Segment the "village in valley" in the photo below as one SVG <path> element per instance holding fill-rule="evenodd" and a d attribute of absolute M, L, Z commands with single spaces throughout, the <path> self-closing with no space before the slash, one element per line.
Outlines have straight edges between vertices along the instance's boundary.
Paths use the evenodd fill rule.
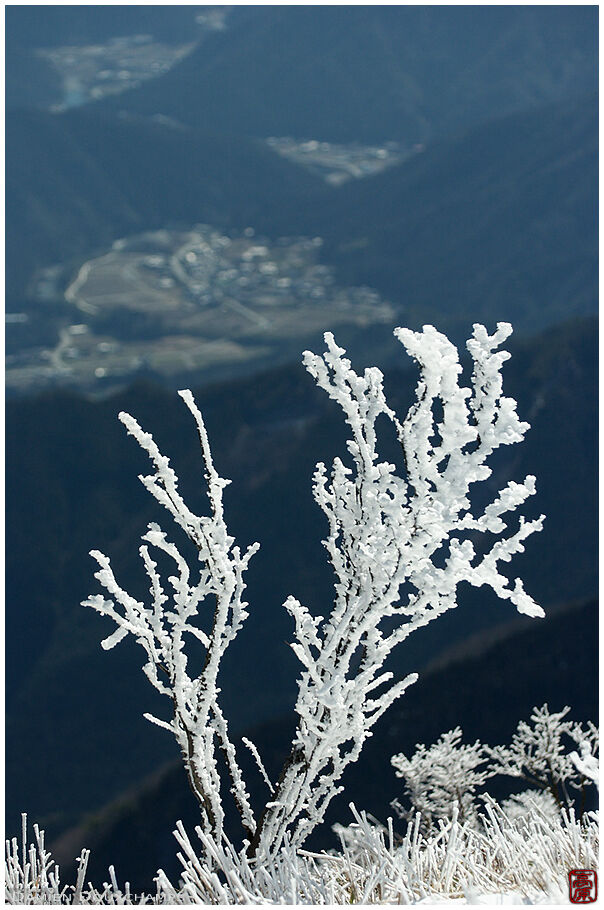
<path fill-rule="evenodd" d="M 40 310 L 62 304 L 56 327 L 56 344 L 52 347 L 31 347 L 6 356 L 6 384 L 10 393 L 57 385 L 77 387 L 90 393 L 104 393 L 144 372 L 166 378 L 213 370 L 225 375 L 279 360 L 279 352 L 300 347 L 300 339 L 343 324 L 361 327 L 375 323 L 387 323 L 393 319 L 392 307 L 369 287 L 339 287 L 331 268 L 319 261 L 321 238 L 292 237 L 272 241 L 248 227 L 243 232 L 227 234 L 207 224 L 197 224 L 188 231 L 156 230 L 117 240 L 106 253 L 81 263 L 73 274 L 59 265 L 40 270 L 33 287 L 33 296 Z M 35 314 L 7 313 L 7 325 L 35 319 Z"/>

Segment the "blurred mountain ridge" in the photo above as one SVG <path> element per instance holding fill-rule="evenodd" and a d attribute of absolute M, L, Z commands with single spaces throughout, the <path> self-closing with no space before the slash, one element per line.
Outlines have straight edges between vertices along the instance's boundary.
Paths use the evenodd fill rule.
<path fill-rule="evenodd" d="M 596 91 L 597 12 L 591 7 L 489 7 L 377 6 L 351 7 L 241 7 L 234 10 L 226 30 L 213 34 L 205 44 L 159 79 L 103 104 L 111 109 L 165 114 L 196 127 L 259 137 L 287 135 L 338 142 L 399 140 L 422 143 L 491 118 L 495 110 L 501 115 L 555 101 L 569 100 Z"/>

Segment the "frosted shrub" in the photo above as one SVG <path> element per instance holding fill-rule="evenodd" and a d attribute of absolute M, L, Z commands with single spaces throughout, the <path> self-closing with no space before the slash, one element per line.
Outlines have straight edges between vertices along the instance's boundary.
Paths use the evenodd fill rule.
<path fill-rule="evenodd" d="M 455 811 L 462 822 L 473 820 L 476 814 L 475 794 L 491 774 L 486 768 L 486 753 L 478 740 L 472 745 L 462 744 L 462 729 L 458 728 L 443 734 L 435 744 L 428 748 L 419 743 L 412 757 L 408 759 L 401 753 L 392 757 L 391 762 L 396 771 L 396 776 L 404 779 L 406 794 L 411 804 L 410 809 L 404 809 L 396 799 L 391 805 L 402 819 L 412 820 L 419 812 L 424 827 L 430 828 L 436 818 L 452 818 Z"/>
<path fill-rule="evenodd" d="M 598 749 L 597 744 L 584 740 L 579 743 L 580 747 L 580 755 L 575 751 L 570 754 L 570 758 L 579 773 L 586 783 L 593 783 L 599 790 L 599 760 L 592 750 Z"/>
<path fill-rule="evenodd" d="M 460 385 L 461 368 L 456 348 L 430 325 L 418 332 L 398 328 L 394 333 L 421 369 L 416 401 L 402 423 L 385 401 L 382 372 L 373 367 L 358 375 L 330 333 L 325 334 L 327 349 L 323 356 L 305 352 L 303 361 L 314 380 L 341 408 L 350 432 L 348 465 L 337 457 L 329 470 L 320 462 L 314 474 L 313 495 L 328 521 L 325 545 L 335 576 L 335 600 L 324 616 L 315 616 L 291 595 L 284 604 L 294 620 L 293 648 L 302 666 L 295 709 L 299 720 L 290 751 L 277 782 L 270 782 L 254 744 L 249 744 L 267 783 L 268 799 L 260 814 L 254 814 L 219 700 L 220 660 L 247 618 L 244 575 L 257 543 L 242 553 L 227 530 L 222 497 L 226 484 L 214 467 L 204 423 L 189 390 L 179 393 L 195 420 L 199 437 L 211 514 L 195 516 L 178 493 L 178 478 L 151 438 L 129 414 L 119 414 L 122 422 L 151 459 L 155 472 L 140 479 L 198 550 L 197 566 L 190 566 L 158 524 L 150 524 L 139 551 L 149 580 L 149 603 L 138 602 L 121 587 L 105 554 L 91 552 L 100 567 L 96 577 L 110 597 L 96 595 L 83 602 L 117 624 L 102 646 L 110 649 L 130 633 L 146 651 L 144 671 L 154 687 L 171 701 L 167 719 L 145 716 L 175 736 L 181 750 L 191 786 L 200 806 L 203 835 L 221 844 L 224 814 L 219 787 L 218 752 L 222 754 L 231 782 L 231 793 L 239 810 L 247 855 L 257 859 L 277 856 L 284 846 L 296 851 L 323 817 L 346 766 L 357 759 L 373 725 L 418 676 L 397 680 L 382 667 L 394 648 L 415 631 L 456 606 L 458 584 L 487 585 L 527 616 L 544 615 L 517 578 L 512 584 L 498 567 L 524 549 L 525 538 L 542 527 L 543 516 L 528 522 L 521 516 L 515 529 L 508 529 L 508 517 L 535 492 L 535 477 L 509 482 L 479 514 L 472 510 L 470 487 L 492 475 L 486 461 L 498 447 L 520 442 L 529 426 L 517 417 L 515 400 L 502 395 L 501 367 L 510 354 L 497 350 L 511 333 L 510 325 L 501 322 L 493 336 L 477 324 L 467 345 L 474 364 L 470 388 Z M 406 472 L 400 477 L 395 466 L 378 458 L 376 419 L 390 422 L 399 440 Z M 191 676 L 186 648 L 192 644 L 205 652 L 200 673 Z M 171 560 L 175 572 L 164 582 L 150 548 Z M 478 556 L 472 541 L 477 532 L 490 535 L 490 545 Z"/>
<path fill-rule="evenodd" d="M 400 752 L 391 759 L 397 777 L 404 779 L 405 793 L 409 805 L 404 808 L 397 799 L 390 803 L 400 817 L 412 822 L 418 816 L 424 829 L 428 830 L 441 820 L 452 818 L 454 811 L 461 821 L 478 822 L 478 810 L 482 803 L 477 798 L 479 790 L 489 778 L 499 775 L 517 778 L 532 788 L 512 796 L 501 805 L 510 818 L 521 818 L 536 810 L 550 818 L 574 807 L 571 789 L 581 791 L 579 814 L 583 813 L 587 787 L 598 783 L 598 753 L 599 731 L 591 721 L 584 730 L 581 724 L 563 720 L 571 709 L 567 706 L 557 713 L 550 713 L 547 704 L 533 710 L 530 723 L 520 721 L 510 745 L 491 747 L 477 741 L 472 745 L 462 744 L 462 732 L 459 727 L 444 734 L 430 748 L 419 743 L 410 759 Z M 569 752 L 569 744 L 578 745 L 582 753 Z"/>
<path fill-rule="evenodd" d="M 560 811 L 554 798 L 549 791 L 528 789 L 512 796 L 501 803 L 501 807 L 509 819 L 525 819 L 531 816 L 536 812 L 553 822 L 558 819 Z"/>
<path fill-rule="evenodd" d="M 490 767 L 494 774 L 501 774 L 523 780 L 540 791 L 548 793 L 558 807 L 573 805 L 572 789 L 581 791 L 584 800 L 585 788 L 597 781 L 597 757 L 599 733 L 595 725 L 589 721 L 585 730 L 580 724 L 564 719 L 571 709 L 567 706 L 557 713 L 551 713 L 546 703 L 540 708 L 534 708 L 530 723 L 520 721 L 510 746 L 486 747 L 491 760 Z M 568 749 L 569 742 L 581 749 L 582 757 Z"/>

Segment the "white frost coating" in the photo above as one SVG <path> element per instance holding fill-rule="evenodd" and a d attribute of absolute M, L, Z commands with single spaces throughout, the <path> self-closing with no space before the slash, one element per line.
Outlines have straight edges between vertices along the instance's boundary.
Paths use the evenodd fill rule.
<path fill-rule="evenodd" d="M 580 742 L 580 755 L 575 751 L 570 754 L 570 758 L 578 771 L 585 779 L 590 781 L 596 785 L 599 790 L 599 759 L 591 752 L 592 743 L 584 740 Z"/>
<path fill-rule="evenodd" d="M 259 771 L 271 794 L 274 794 L 274 788 L 270 780 L 255 744 L 246 737 L 242 737 L 243 744 L 249 749 L 255 760 Z"/>
<path fill-rule="evenodd" d="M 113 598 L 107 601 L 100 595 L 89 597 L 84 604 L 113 619 L 119 628 L 102 643 L 104 648 L 111 648 L 130 632 L 145 650 L 148 658 L 144 671 L 153 686 L 172 700 L 173 718 L 168 722 L 145 713 L 147 720 L 173 732 L 181 749 L 190 783 L 202 809 L 205 825 L 220 838 L 224 814 L 221 801 L 216 746 L 224 752 L 231 777 L 232 790 L 249 836 L 254 832 L 254 820 L 223 715 L 218 705 L 218 671 L 222 656 L 247 617 L 246 604 L 242 599 L 244 589 L 243 574 L 252 555 L 259 547 L 254 543 L 243 556 L 228 533 L 223 515 L 222 491 L 229 481 L 220 478 L 214 467 L 202 418 L 188 390 L 179 393 L 195 418 L 203 455 L 211 512 L 210 517 L 198 517 L 190 511 L 178 493 L 176 475 L 152 439 L 129 414 L 120 413 L 120 419 L 150 457 L 156 469 L 155 474 L 140 478 L 143 484 L 168 511 L 197 547 L 200 567 L 194 581 L 185 559 L 157 524 L 152 523 L 142 540 L 172 558 L 177 572 L 167 579 L 172 591 L 165 590 L 147 546 L 141 546 L 139 551 L 150 582 L 150 606 L 146 607 L 126 593 L 115 580 L 108 558 L 96 550 L 91 553 L 101 567 L 95 576 Z M 189 635 L 205 648 L 205 663 L 198 677 L 190 678 L 184 646 Z M 216 601 L 211 608 L 212 630 L 209 636 L 195 625 L 195 620 L 206 599 L 211 597 Z"/>
<path fill-rule="evenodd" d="M 520 721 L 510 746 L 484 747 L 492 760 L 490 766 L 493 772 L 521 779 L 544 791 L 549 791 L 558 806 L 571 804 L 568 788 L 584 791 L 586 784 L 598 783 L 598 770 L 599 730 L 592 722 L 588 722 L 585 729 L 578 723 L 564 719 L 571 709 L 568 705 L 559 712 L 550 712 L 547 703 L 541 707 L 534 709 L 529 722 Z M 567 746 L 569 740 L 580 747 L 581 758 L 576 751 L 569 752 Z"/>
<path fill-rule="evenodd" d="M 123 891 L 117 883 L 124 878 L 109 867 L 109 880 L 95 888 L 87 878 L 88 849 L 79 856 L 76 885 L 63 885 L 57 864 L 44 846 L 44 832 L 35 828 L 35 843 L 28 845 L 25 823 L 21 842 L 16 838 L 6 842 L 5 899 L 9 905 L 154 905 L 169 906 L 302 905 L 306 906 L 395 905 L 450 906 L 515 904 L 568 905 L 568 869 L 597 869 L 599 849 L 599 825 L 595 812 L 577 819 L 573 812 L 544 812 L 535 801 L 518 817 L 490 800 L 480 827 L 457 819 L 441 819 L 436 833 L 423 834 L 418 825 L 410 824 L 404 836 L 395 838 L 390 818 L 386 829 L 351 805 L 354 822 L 346 827 L 337 826 L 342 845 L 340 852 L 316 853 L 284 847 L 277 856 L 260 865 L 224 839 L 217 840 L 197 826 L 198 843 L 191 841 L 181 821 L 174 832 L 182 867 L 178 884 L 173 885 L 161 868 L 154 877 L 155 891 L 145 894 L 132 893 L 126 880 Z"/>
<path fill-rule="evenodd" d="M 303 667 L 296 709 L 300 720 L 289 761 L 275 797 L 255 837 L 262 850 L 274 853 L 281 845 L 284 830 L 290 829 L 291 845 L 298 846 L 323 816 L 345 766 L 356 759 L 374 723 L 417 677 L 414 673 L 396 683 L 381 667 L 393 648 L 417 629 L 456 605 L 456 588 L 461 581 L 492 587 L 501 598 L 512 600 L 519 612 L 542 617 L 543 611 L 524 591 L 519 578 L 511 585 L 498 566 L 523 550 L 523 540 L 542 527 L 543 518 L 520 522 L 517 530 L 495 543 L 479 558 L 466 533 L 479 531 L 500 534 L 508 528 L 502 516 L 520 506 L 535 490 L 535 478 L 529 475 L 523 483 L 510 482 L 479 517 L 471 513 L 470 485 L 491 475 L 485 462 L 497 447 L 521 441 L 529 425 L 518 420 L 515 401 L 502 395 L 501 367 L 510 354 L 495 350 L 512 332 L 510 325 L 501 322 L 492 337 L 478 324 L 467 346 L 475 363 L 471 389 L 459 386 L 461 369 L 456 348 L 430 325 L 418 332 L 398 328 L 394 333 L 418 363 L 421 372 L 416 401 L 402 425 L 385 400 L 382 373 L 375 367 L 358 376 L 330 332 L 325 335 L 327 350 L 321 357 L 305 351 L 304 364 L 317 383 L 341 407 L 352 434 L 347 445 L 353 461 L 352 469 L 336 458 L 330 472 L 320 463 L 314 475 L 314 497 L 329 521 L 329 534 L 324 543 L 336 576 L 334 609 L 328 619 L 312 618 L 307 609 L 291 596 L 285 605 L 296 623 L 296 636 L 292 647 Z M 393 423 L 402 447 L 407 471 L 406 479 L 398 476 L 394 465 L 378 460 L 375 420 L 382 414 Z M 391 632 L 382 631 L 381 622 L 390 616 L 398 620 Z M 443 417 L 438 423 L 434 404 L 439 403 Z M 401 598 L 403 584 L 410 592 Z"/>
<path fill-rule="evenodd" d="M 194 579 L 185 559 L 157 525 L 150 525 L 140 552 L 150 583 L 151 606 L 145 607 L 119 587 L 106 557 L 93 550 L 101 570 L 95 575 L 113 599 L 92 596 L 85 603 L 114 620 L 119 628 L 103 644 L 109 649 L 130 631 L 145 649 L 149 660 L 143 669 L 153 685 L 173 700 L 174 715 L 169 723 L 148 715 L 149 720 L 173 731 L 181 747 L 191 784 L 201 805 L 204 829 L 220 842 L 223 817 L 215 746 L 223 750 L 252 857 L 275 857 L 285 844 L 295 851 L 323 817 L 345 767 L 357 759 L 373 725 L 418 676 L 397 680 L 382 668 L 394 647 L 416 630 L 455 606 L 459 582 L 488 586 L 524 614 L 544 615 L 517 579 L 512 583 L 498 569 L 524 548 L 524 539 L 542 527 L 543 516 L 508 531 L 506 517 L 535 492 L 535 478 L 529 475 L 522 483 L 510 482 L 478 516 L 471 510 L 470 487 L 491 475 L 486 459 L 500 446 L 521 441 L 529 425 L 518 420 L 515 401 L 502 395 L 501 367 L 510 354 L 496 349 L 511 333 L 510 325 L 501 322 L 492 337 L 478 324 L 467 345 L 474 362 L 471 389 L 459 385 L 461 369 L 456 348 L 430 325 L 418 332 L 398 328 L 394 333 L 421 368 L 416 401 L 402 424 L 385 401 L 382 372 L 373 367 L 358 376 L 329 332 L 325 336 L 327 351 L 320 356 L 305 352 L 304 364 L 317 383 L 341 407 L 350 430 L 350 467 L 337 458 L 329 471 L 321 462 L 314 473 L 313 495 L 329 521 L 325 544 L 335 575 L 335 601 L 329 615 L 315 617 L 293 596 L 284 603 L 295 623 L 294 650 L 302 666 L 296 708 L 298 724 L 288 759 L 262 813 L 255 819 L 218 702 L 217 677 L 221 658 L 246 618 L 243 575 L 256 544 L 242 556 L 226 528 L 221 494 L 226 483 L 215 471 L 203 419 L 189 391 L 179 392 L 197 423 L 211 508 L 210 518 L 194 516 L 180 496 L 175 473 L 150 436 L 126 413 L 119 417 L 151 459 L 156 472 L 140 480 L 199 549 L 200 570 Z M 407 475 L 398 477 L 395 466 L 378 459 L 376 421 L 379 416 L 392 422 L 402 448 Z M 207 660 L 199 677 L 190 679 L 183 647 L 185 635 L 195 638 L 205 650 Z M 147 545 L 163 552 L 176 565 L 165 589 Z M 197 627 L 195 618 L 209 596 L 216 598 L 211 634 Z M 500 536 L 477 553 L 473 541 L 478 532 Z"/>
<path fill-rule="evenodd" d="M 486 767 L 487 756 L 482 745 L 478 740 L 473 744 L 462 744 L 462 729 L 458 727 L 440 736 L 438 741 L 428 748 L 422 744 L 417 745 L 415 753 L 409 759 L 402 753 L 393 756 L 391 762 L 396 772 L 396 776 L 404 779 L 407 796 L 411 803 L 411 808 L 406 811 L 396 799 L 391 804 L 399 816 L 413 823 L 418 812 L 421 817 L 422 827 L 429 830 L 436 819 L 446 818 L 451 819 L 455 810 L 460 821 L 474 821 L 476 816 L 475 793 L 492 774 Z"/>

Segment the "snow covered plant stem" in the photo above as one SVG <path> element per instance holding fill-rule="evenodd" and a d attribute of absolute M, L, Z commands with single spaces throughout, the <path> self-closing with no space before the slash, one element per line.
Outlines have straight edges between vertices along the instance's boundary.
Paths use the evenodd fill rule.
<path fill-rule="evenodd" d="M 152 460 L 157 473 L 140 478 L 144 486 L 169 513 L 197 548 L 201 568 L 194 578 L 185 559 L 156 523 L 151 523 L 142 539 L 173 560 L 176 573 L 167 579 L 173 591 L 166 593 L 148 547 L 144 544 L 139 550 L 150 584 L 151 603 L 149 607 L 131 597 L 116 581 L 108 558 L 98 551 L 90 551 L 101 567 L 95 576 L 114 600 L 107 600 L 101 595 L 91 596 L 83 603 L 116 621 L 117 630 L 101 643 L 106 650 L 112 648 L 130 632 L 146 651 L 147 661 L 143 669 L 153 686 L 172 700 L 173 717 L 167 722 L 145 713 L 147 719 L 173 733 L 180 747 L 191 787 L 201 807 L 204 827 L 221 837 L 224 815 L 220 793 L 220 780 L 216 756 L 216 744 L 222 750 L 231 779 L 232 789 L 247 834 L 251 837 L 254 830 L 253 815 L 218 700 L 217 678 L 221 659 L 248 615 L 242 596 L 244 589 L 243 574 L 258 544 L 251 545 L 243 556 L 228 533 L 223 513 L 222 492 L 228 481 L 220 478 L 214 467 L 203 419 L 188 389 L 179 393 L 196 421 L 204 464 L 211 516 L 200 518 L 191 512 L 178 492 L 176 474 L 149 434 L 144 432 L 133 417 L 123 412 L 118 417 Z M 189 677 L 185 636 L 191 636 L 206 650 L 203 668 L 196 678 Z M 206 598 L 214 598 L 212 630 L 208 635 L 195 622 Z"/>
<path fill-rule="evenodd" d="M 193 580 L 187 562 L 156 524 L 142 538 L 174 560 L 178 575 L 168 579 L 173 591 L 166 595 L 146 545 L 140 551 L 151 585 L 151 605 L 147 608 L 119 588 L 106 557 L 93 550 L 101 569 L 95 575 L 114 600 L 93 596 L 84 603 L 113 618 L 119 628 L 103 644 L 111 648 L 130 631 L 148 653 L 145 671 L 154 686 L 173 700 L 173 718 L 168 722 L 145 716 L 174 733 L 182 751 L 191 784 L 201 806 L 204 829 L 221 838 L 223 817 L 215 747 L 222 749 L 245 831 L 249 856 L 274 856 L 286 842 L 295 850 L 322 819 L 346 766 L 357 759 L 374 723 L 417 677 L 416 673 L 397 681 L 382 666 L 394 648 L 416 630 L 456 605 L 457 584 L 488 585 L 525 615 L 544 615 L 517 579 L 512 585 L 499 571 L 499 563 L 522 551 L 525 538 L 542 527 L 543 516 L 528 522 L 521 517 L 517 529 L 508 533 L 503 516 L 519 507 L 535 490 L 535 477 L 509 483 L 479 515 L 472 513 L 470 486 L 491 476 L 486 461 L 497 447 L 521 441 L 529 425 L 518 420 L 515 401 L 502 395 L 501 365 L 511 355 L 497 349 L 511 333 L 511 326 L 501 322 L 492 337 L 478 324 L 467 344 L 474 363 L 471 388 L 459 386 L 461 369 L 456 348 L 430 325 L 418 332 L 398 328 L 394 333 L 421 368 L 416 401 L 402 424 L 384 400 L 382 373 L 375 367 L 358 376 L 329 332 L 325 336 L 327 351 L 321 356 L 305 352 L 304 365 L 320 387 L 341 407 L 350 430 L 351 467 L 336 458 L 329 473 L 322 463 L 315 469 L 313 495 L 328 519 L 329 533 L 324 543 L 335 574 L 335 601 L 328 617 L 314 616 L 292 596 L 284 604 L 295 622 L 294 650 L 302 665 L 296 708 L 298 723 L 291 751 L 274 786 L 267 780 L 271 797 L 257 817 L 253 814 L 218 699 L 217 676 L 221 657 L 246 618 L 242 576 L 256 544 L 242 556 L 225 527 L 221 494 L 226 483 L 214 470 L 204 424 L 189 391 L 179 392 L 197 422 L 212 513 L 204 519 L 192 514 L 178 493 L 176 476 L 151 439 L 128 414 L 119 417 L 153 461 L 157 473 L 140 479 L 197 547 L 202 570 Z M 402 449 L 407 475 L 400 478 L 394 465 L 378 460 L 375 420 L 381 416 L 392 422 Z M 198 678 L 189 678 L 184 647 L 185 633 L 205 648 L 205 663 Z M 206 635 L 194 622 L 204 599 L 215 597 L 213 630 Z M 496 537 L 479 557 L 469 537 L 480 531 Z M 257 749 L 249 744 L 260 765 Z"/>

